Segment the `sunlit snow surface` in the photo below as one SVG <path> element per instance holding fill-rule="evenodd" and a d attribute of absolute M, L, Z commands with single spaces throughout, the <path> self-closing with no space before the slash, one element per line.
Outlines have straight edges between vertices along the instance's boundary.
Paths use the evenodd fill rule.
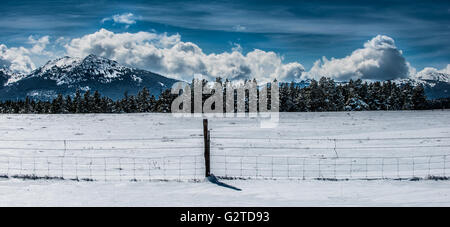
<path fill-rule="evenodd" d="M 65 178 L 97 176 L 96 181 L 0 179 L 0 206 L 42 205 L 47 206 L 226 206 L 367 206 L 371 205 L 380 206 L 402 205 L 407 206 L 450 206 L 450 181 L 423 180 L 419 181 L 393 180 L 398 176 L 410 176 L 443 175 L 443 160 L 416 157 L 443 157 L 449 153 L 450 121 L 450 111 L 400 111 L 396 112 L 285 113 L 281 113 L 279 126 L 272 129 L 261 129 L 258 119 L 244 118 L 220 119 L 211 117 L 209 121 L 212 143 L 212 172 L 219 176 L 245 176 L 248 180 L 222 180 L 243 190 L 236 191 L 206 182 L 203 178 L 203 157 L 202 118 L 175 118 L 169 114 L 132 114 L 110 115 L 99 114 L 73 115 L 0 115 L 0 156 L 23 157 L 81 157 L 76 173 L 71 162 L 65 163 L 66 172 L 61 173 Z M 150 160 L 162 156 L 172 156 L 164 162 L 176 170 L 166 172 L 166 177 L 174 179 L 167 182 L 150 179 L 155 175 L 155 179 L 165 177 L 157 168 L 151 169 L 149 177 L 147 166 L 157 167 L 161 162 L 152 165 L 134 166 L 136 182 L 128 180 L 133 172 L 125 166 L 134 159 Z M 100 158 L 99 164 L 104 162 L 104 157 L 109 157 L 107 174 L 101 169 L 88 172 L 89 163 L 82 163 L 84 158 Z M 46 166 L 36 167 L 23 165 L 21 170 L 46 175 Z M 59 175 L 59 162 L 50 160 L 50 174 Z M 415 172 L 409 168 L 412 160 L 400 160 L 400 165 L 396 165 L 399 157 L 415 157 Z M 123 160 L 124 170 L 117 172 L 117 161 L 119 157 L 132 158 Z M 374 169 L 365 171 L 365 160 L 372 157 Z M 331 181 L 314 180 L 321 177 L 325 178 L 342 177 L 349 180 Z M 180 163 L 191 163 L 196 162 L 197 168 L 180 164 L 189 171 L 179 171 Z M 302 170 L 303 157 L 311 161 L 305 174 Z M 366 174 L 389 179 L 364 180 Z M 275 175 L 269 170 L 274 156 Z M 10 159 L 12 166 L 18 169 L 19 162 Z M 383 138 L 399 138 L 390 143 Z M 317 160 L 322 160 L 319 172 Z M 340 141 L 335 148 L 334 139 Z M 182 159 L 185 155 L 195 159 Z M 291 169 L 286 169 L 285 163 L 289 164 Z M 384 169 L 376 169 L 383 164 Z M 206 196 L 213 199 L 201 199 Z M 257 160 L 250 157 L 261 157 Z"/>

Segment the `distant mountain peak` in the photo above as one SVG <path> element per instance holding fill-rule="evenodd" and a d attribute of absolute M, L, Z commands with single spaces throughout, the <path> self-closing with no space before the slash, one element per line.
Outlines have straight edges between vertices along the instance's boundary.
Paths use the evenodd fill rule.
<path fill-rule="evenodd" d="M 58 85 L 75 83 L 83 81 L 93 80 L 97 80 L 102 83 L 108 83 L 115 79 L 118 79 L 125 74 L 133 71 L 133 69 L 121 65 L 115 61 L 94 55 L 89 55 L 85 58 L 69 57 L 67 56 L 50 61 L 43 66 L 35 70 L 29 77 L 39 77 L 51 79 L 56 81 Z"/>
<path fill-rule="evenodd" d="M 113 60 L 94 55 L 89 55 L 83 58 L 65 56 L 48 62 L 27 75 L 23 75 L 11 74 L 7 69 L 0 71 L 0 99 L 23 99 L 27 96 L 43 99 L 49 99 L 60 93 L 66 95 L 73 95 L 76 90 L 98 90 L 99 92 L 112 98 L 121 98 L 126 90 L 131 94 L 135 93 L 144 87 L 148 88 L 152 94 L 157 95 L 165 89 L 170 88 L 177 80 L 167 78 L 149 71 L 131 68 L 124 66 Z"/>
<path fill-rule="evenodd" d="M 66 56 L 53 60 L 48 61 L 46 64 L 34 71 L 37 72 L 43 72 L 51 70 L 53 68 L 71 68 L 81 64 L 82 60 L 81 58 L 72 57 Z"/>
<path fill-rule="evenodd" d="M 98 65 L 102 64 L 109 65 L 114 67 L 121 64 L 113 60 L 109 59 L 99 56 L 91 54 L 87 56 L 82 60 L 82 64 L 84 64 L 88 66 L 93 65 L 91 64 Z"/>
<path fill-rule="evenodd" d="M 426 81 L 433 81 L 450 83 L 450 75 L 447 73 L 436 71 L 431 69 L 429 70 L 425 69 L 417 74 L 416 78 L 417 80 Z"/>
<path fill-rule="evenodd" d="M 84 61 L 101 61 L 116 62 L 112 60 L 107 58 L 103 57 L 93 54 L 91 54 L 87 55 L 84 59 Z"/>
<path fill-rule="evenodd" d="M 26 76 L 26 75 L 19 73 L 14 72 L 5 67 L 1 67 L 0 70 L 0 87 L 18 81 Z"/>
<path fill-rule="evenodd" d="M 420 72 L 415 75 L 414 77 L 410 77 L 405 79 L 398 79 L 393 82 L 400 83 L 408 83 L 414 86 L 418 85 L 422 85 L 425 89 L 426 94 L 427 98 L 431 99 L 442 98 L 446 98 L 450 97 L 450 79 L 449 81 L 450 75 L 444 72 L 440 72 L 434 69 L 430 68 L 426 68 Z"/>

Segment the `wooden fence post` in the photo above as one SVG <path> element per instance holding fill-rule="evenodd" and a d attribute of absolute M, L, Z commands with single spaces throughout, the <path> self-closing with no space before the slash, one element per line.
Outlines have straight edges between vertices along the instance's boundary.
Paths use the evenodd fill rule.
<path fill-rule="evenodd" d="M 205 165 L 205 177 L 209 177 L 210 175 L 210 133 L 208 127 L 208 121 L 207 119 L 203 119 L 203 127 L 204 141 L 204 145 L 205 151 L 204 149 Z"/>

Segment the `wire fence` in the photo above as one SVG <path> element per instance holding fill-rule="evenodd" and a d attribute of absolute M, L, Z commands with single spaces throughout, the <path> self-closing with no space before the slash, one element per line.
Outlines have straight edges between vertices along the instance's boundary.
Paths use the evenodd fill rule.
<path fill-rule="evenodd" d="M 165 156 L 148 158 L 130 157 L 88 157 L 78 156 L 74 157 L 64 156 L 34 156 L 30 157 L 2 155 L 0 158 L 0 176 L 8 177 L 27 178 L 62 179 L 66 179 L 84 181 L 148 181 L 159 180 L 163 181 L 168 180 L 195 180 L 203 177 L 203 161 L 200 157 L 195 155 L 171 156 Z"/>
<path fill-rule="evenodd" d="M 279 138 L 275 139 L 260 137 L 247 137 L 217 136 L 212 139 L 212 171 L 215 175 L 230 179 L 293 179 L 306 180 L 310 179 L 341 180 L 359 179 L 363 180 L 388 179 L 416 179 L 420 178 L 447 179 L 450 175 L 447 169 L 450 164 L 450 137 L 395 138 L 367 138 L 357 139 L 349 138 L 345 139 L 329 138 Z"/>
<path fill-rule="evenodd" d="M 0 177 L 6 177 L 38 179 L 63 179 L 83 181 L 155 181 L 177 180 L 175 181 L 198 180 L 204 178 L 204 161 L 202 155 L 203 146 L 201 137 L 163 137 L 159 138 L 111 139 L 54 140 L 50 139 L 20 140 L 0 140 Z"/>
<path fill-rule="evenodd" d="M 448 173 L 447 167 L 450 165 L 449 155 L 439 155 L 400 157 L 336 157 L 332 158 L 320 157 L 273 156 L 250 156 L 228 155 L 213 155 L 213 172 L 217 175 L 223 178 L 238 179 L 300 179 L 305 180 L 309 179 L 340 180 L 361 179 L 359 180 L 393 179 L 440 178 L 448 178 Z"/>
<path fill-rule="evenodd" d="M 303 180 L 318 179 L 341 180 L 359 179 L 363 180 L 380 179 L 411 179 L 433 177 L 448 178 L 450 162 L 450 137 L 392 138 L 341 139 L 335 138 L 280 138 L 217 136 L 211 135 L 211 172 L 218 177 L 233 179 L 290 179 Z M 0 140 L 0 177 L 10 177 L 60 179 L 105 181 L 202 180 L 205 175 L 205 165 L 203 137 L 194 136 L 192 137 L 164 137 L 160 138 L 85 140 Z"/>

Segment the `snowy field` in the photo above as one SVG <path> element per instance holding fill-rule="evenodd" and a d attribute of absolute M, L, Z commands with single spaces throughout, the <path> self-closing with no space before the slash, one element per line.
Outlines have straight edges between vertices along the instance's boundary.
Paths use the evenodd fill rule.
<path fill-rule="evenodd" d="M 239 188 L 243 191 L 235 191 L 206 182 L 197 183 L 163 182 L 133 182 L 129 183 L 54 181 L 34 181 L 8 180 L 4 181 L 0 180 L 0 206 L 7 206 L 195 206 L 209 207 L 214 206 L 365 206 L 450 206 L 450 181 L 393 181 L 389 180 L 375 181 L 343 181 L 339 182 L 319 181 L 270 181 L 255 180 L 243 181 L 223 181 Z"/>
<path fill-rule="evenodd" d="M 215 175 L 228 179 L 222 181 L 243 190 L 236 191 L 204 181 L 202 118 L 175 118 L 168 114 L 131 114 L 113 115 L 97 114 L 75 115 L 0 115 L 0 177 L 0 206 L 97 206 L 318 206 L 361 205 L 390 206 L 394 205 L 415 206 L 450 206 L 450 181 L 419 180 L 414 182 L 408 179 L 450 176 L 450 111 L 401 111 L 395 112 L 285 113 L 281 113 L 279 126 L 271 129 L 261 129 L 259 119 L 249 118 L 210 118 L 211 139 L 212 171 Z M 64 178 L 59 179 L 21 180 L 13 176 Z M 201 199 L 205 195 L 212 199 L 207 200 Z M 338 180 L 334 181 L 324 181 L 316 179 Z"/>

